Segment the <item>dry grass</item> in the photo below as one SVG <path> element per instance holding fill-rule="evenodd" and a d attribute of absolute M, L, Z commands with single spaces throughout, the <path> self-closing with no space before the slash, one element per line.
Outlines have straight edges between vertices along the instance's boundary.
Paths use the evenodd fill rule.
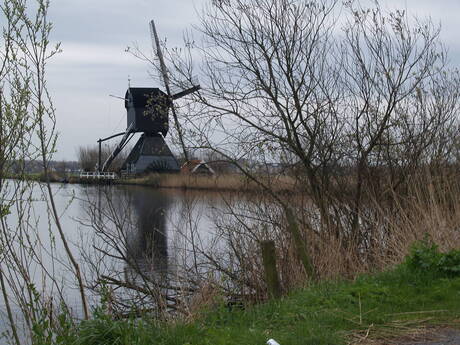
<path fill-rule="evenodd" d="M 409 322 L 394 321 L 386 325 L 373 326 L 366 330 L 354 333 L 351 337 L 350 345 L 408 345 L 416 343 L 420 345 L 424 343 L 428 345 L 434 342 L 445 341 L 450 344 L 454 344 L 453 342 L 449 342 L 449 338 L 453 336 L 454 333 L 458 334 L 460 331 L 453 329 L 460 327 L 460 323 L 453 323 L 449 325 L 435 326 L 428 324 L 432 319 L 422 319 Z"/>
<path fill-rule="evenodd" d="M 261 186 L 255 182 L 249 180 L 245 176 L 238 174 L 230 174 L 213 176 L 182 174 L 151 174 L 142 177 L 123 180 L 119 183 L 126 184 L 130 184 L 152 186 L 159 188 L 170 188 L 200 190 L 223 191 L 245 191 L 249 192 L 262 190 Z M 280 175 L 274 176 L 261 176 L 257 179 L 263 182 L 272 189 L 278 192 L 295 190 L 296 186 L 294 179 L 288 176 Z"/>
<path fill-rule="evenodd" d="M 352 239 L 343 234 L 349 231 L 350 224 L 345 221 L 340 225 L 338 236 L 336 229 L 317 228 L 312 230 L 311 222 L 306 224 L 303 230 L 305 240 L 308 245 L 312 262 L 320 279 L 332 279 L 346 277 L 352 279 L 362 273 L 369 273 L 381 271 L 400 263 L 405 258 L 414 242 L 429 238 L 438 245 L 441 251 L 447 251 L 460 248 L 460 179 L 456 176 L 439 176 L 435 178 L 429 175 L 420 177 L 410 182 L 408 194 L 404 195 L 393 195 L 392 199 L 386 202 L 375 200 L 366 204 L 368 219 L 363 219 L 363 230 L 368 239 L 367 243 L 360 247 L 356 247 L 351 244 Z M 304 281 L 305 276 L 288 235 L 281 229 L 281 235 L 274 239 L 278 246 L 278 263 L 280 272 L 285 278 L 285 291 L 289 290 L 300 282 Z M 349 207 L 345 205 L 335 205 L 336 209 L 343 206 L 344 214 Z M 305 209 L 312 207 L 308 204 Z"/>

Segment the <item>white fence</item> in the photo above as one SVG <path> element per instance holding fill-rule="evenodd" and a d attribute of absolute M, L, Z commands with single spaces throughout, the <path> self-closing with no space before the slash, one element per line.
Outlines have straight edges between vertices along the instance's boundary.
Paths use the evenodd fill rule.
<path fill-rule="evenodd" d="M 112 172 L 81 172 L 80 174 L 80 178 L 93 179 L 106 179 L 113 180 L 117 178 L 117 177 L 116 173 Z"/>

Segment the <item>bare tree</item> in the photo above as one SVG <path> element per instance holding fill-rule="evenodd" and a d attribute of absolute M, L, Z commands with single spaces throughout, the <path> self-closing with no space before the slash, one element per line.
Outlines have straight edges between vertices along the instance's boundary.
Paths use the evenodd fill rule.
<path fill-rule="evenodd" d="M 85 147 L 79 147 L 77 151 L 77 158 L 81 169 L 85 171 L 94 171 L 96 168 L 99 161 L 99 151 L 98 146 L 87 146 Z M 120 170 L 130 151 L 130 147 L 127 147 L 118 155 L 111 164 L 109 168 L 110 171 L 118 171 Z M 115 148 L 116 144 L 111 145 L 104 145 L 101 150 L 101 157 L 102 163 L 108 158 Z"/>
<path fill-rule="evenodd" d="M 342 87 L 346 92 L 344 111 L 348 120 L 345 124 L 345 133 L 349 140 L 348 155 L 351 159 L 351 164 L 356 167 L 354 200 L 351 232 L 355 243 L 360 244 L 363 239 L 359 229 L 361 206 L 365 188 L 376 186 L 383 182 L 370 172 L 384 167 L 389 169 L 390 183 L 395 189 L 409 173 L 411 168 L 417 167 L 424 156 L 426 164 L 433 158 L 426 155 L 437 137 L 445 134 L 445 124 L 452 124 L 458 101 L 458 94 L 456 89 L 445 87 L 451 83 L 458 84 L 458 78 L 455 73 L 447 75 L 445 52 L 437 41 L 439 30 L 429 22 L 417 22 L 412 26 L 404 11 L 395 11 L 387 15 L 379 8 L 365 9 L 348 5 L 352 15 L 344 29 L 345 38 L 342 43 L 343 64 Z M 444 95 L 439 98 L 441 89 Z"/>
<path fill-rule="evenodd" d="M 46 83 L 46 67 L 50 59 L 60 51 L 59 44 L 51 47 L 49 35 L 52 27 L 48 19 L 49 0 L 5 0 L 0 7 L 4 20 L 0 52 L 1 58 L 0 81 L 2 90 L 0 96 L 0 241 L 2 248 L 0 260 L 0 285 L 10 324 L 12 339 L 17 345 L 27 340 L 34 342 L 45 342 L 55 336 L 56 326 L 52 317 L 57 310 L 68 311 L 63 293 L 63 287 L 54 269 L 57 260 L 56 253 L 56 234 L 61 241 L 60 244 L 64 246 L 66 255 L 65 261 L 69 263 L 80 291 L 83 314 L 88 317 L 89 313 L 82 279 L 78 264 L 70 248 L 60 222 L 60 218 L 49 181 L 50 161 L 55 148 L 56 135 L 55 130 L 56 121 L 55 112 Z M 46 177 L 46 184 L 35 184 L 29 181 L 13 181 L 4 179 L 14 166 L 18 177 L 24 177 L 26 162 L 40 161 Z M 38 231 L 38 219 L 33 216 L 32 203 L 38 196 L 48 205 L 49 227 L 48 238 Z M 24 330 L 30 333 L 20 335 L 16 323 L 19 319 L 24 322 Z M 10 300 L 19 308 L 13 312 Z"/>
<path fill-rule="evenodd" d="M 332 234 L 358 256 L 371 246 L 371 236 L 377 230 L 370 224 L 377 215 L 369 210 L 369 200 L 384 201 L 396 193 L 403 193 L 412 175 L 435 162 L 452 162 L 452 128 L 457 128 L 458 92 L 458 72 L 448 68 L 445 51 L 439 41 L 439 29 L 428 20 L 411 20 L 405 11 L 384 12 L 377 2 L 372 8 L 365 8 L 355 1 L 341 3 L 331 0 L 310 2 L 290 0 L 231 0 L 211 2 L 203 12 L 201 23 L 197 28 L 198 39 L 189 38 L 184 48 L 167 50 L 173 81 L 179 86 L 184 82 L 191 82 L 193 74 L 199 72 L 202 89 L 197 95 L 190 95 L 190 103 L 183 105 L 182 121 L 187 123 L 185 132 L 189 145 L 217 152 L 238 166 L 243 173 L 261 185 L 264 191 L 285 210 L 288 230 L 296 243 L 307 242 L 308 236 Z M 279 162 L 295 168 L 296 186 L 316 207 L 320 219 L 303 216 L 303 211 L 272 191 L 269 185 L 246 165 L 237 163 L 242 161 Z M 309 246 L 298 246 L 299 256 Z"/>

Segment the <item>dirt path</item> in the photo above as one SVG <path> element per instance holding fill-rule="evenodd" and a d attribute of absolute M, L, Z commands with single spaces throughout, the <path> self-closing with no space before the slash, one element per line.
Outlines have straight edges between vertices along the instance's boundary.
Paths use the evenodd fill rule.
<path fill-rule="evenodd" d="M 396 343 L 390 345 L 460 345 L 460 330 L 456 329 L 443 329 L 436 332 L 428 334 L 421 339 L 417 339 L 416 341 L 394 342 Z"/>
<path fill-rule="evenodd" d="M 355 345 L 460 345 L 460 328 L 436 327 L 432 328 L 428 328 L 414 332 L 405 336 L 385 340 L 383 339 L 365 339 L 361 338 L 360 340 L 349 343 Z"/>

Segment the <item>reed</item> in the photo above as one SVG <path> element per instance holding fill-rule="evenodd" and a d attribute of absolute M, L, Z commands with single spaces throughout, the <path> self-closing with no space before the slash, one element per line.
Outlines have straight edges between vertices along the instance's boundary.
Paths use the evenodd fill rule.
<path fill-rule="evenodd" d="M 260 184 L 254 182 L 247 179 L 244 175 L 238 174 L 229 174 L 213 176 L 201 175 L 179 174 L 150 174 L 148 175 L 136 178 L 121 180 L 120 184 L 128 184 L 150 186 L 161 188 L 169 188 L 222 191 L 243 191 L 250 192 L 261 191 Z M 271 186 L 274 191 L 279 192 L 292 191 L 296 189 L 296 180 L 288 176 L 282 175 L 270 176 L 262 175 L 257 177 L 261 181 Z"/>
<path fill-rule="evenodd" d="M 456 174 L 444 173 L 435 175 L 425 172 L 412 177 L 407 183 L 403 191 L 396 192 L 389 187 L 387 193 L 373 194 L 369 190 L 365 196 L 361 211 L 359 239 L 355 235 L 352 221 L 353 212 L 344 195 L 335 195 L 335 204 L 328 204 L 329 210 L 333 210 L 337 216 L 327 224 L 323 223 L 317 207 L 307 196 L 300 192 L 295 194 L 289 193 L 282 195 L 283 200 L 293 208 L 298 221 L 300 231 L 314 267 L 314 273 L 319 280 L 336 279 L 353 279 L 362 273 L 375 273 L 401 263 L 409 252 L 412 243 L 428 238 L 437 243 L 443 252 L 460 247 L 460 180 Z M 311 274 L 306 273 L 298 254 L 295 242 L 287 228 L 288 223 L 283 209 L 264 193 L 260 192 L 246 199 L 244 203 L 228 204 L 228 209 L 216 216 L 217 237 L 229 244 L 225 252 L 216 254 L 214 260 L 218 257 L 227 262 L 233 262 L 234 267 L 222 274 L 231 280 L 246 297 L 253 301 L 265 300 L 267 295 L 261 258 L 260 243 L 266 240 L 273 240 L 276 245 L 277 264 L 283 291 L 287 293 L 299 287 L 308 285 Z M 215 268 L 219 270 L 217 263 Z"/>
<path fill-rule="evenodd" d="M 368 195 L 364 208 L 362 223 L 364 228 L 363 233 L 366 238 L 363 245 L 356 247 L 350 244 L 350 238 L 342 235 L 350 231 L 346 222 L 340 224 L 342 234 L 337 236 L 335 229 L 326 229 L 325 234 L 315 235 L 308 229 L 304 229 L 304 234 L 310 238 L 310 248 L 317 271 L 322 278 L 341 277 L 354 277 L 358 274 L 379 271 L 400 263 L 409 252 L 411 245 L 415 242 L 428 238 L 437 243 L 442 251 L 446 251 L 460 248 L 460 185 L 457 174 L 444 173 L 434 176 L 427 172 L 414 177 L 408 182 L 405 193 L 390 192 L 385 196 L 376 197 Z"/>

